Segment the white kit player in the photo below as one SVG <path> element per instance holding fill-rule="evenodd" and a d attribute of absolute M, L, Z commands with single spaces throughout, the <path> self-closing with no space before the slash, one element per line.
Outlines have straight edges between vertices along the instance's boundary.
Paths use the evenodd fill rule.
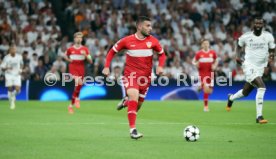
<path fill-rule="evenodd" d="M 234 94 L 228 94 L 228 101 L 226 109 L 228 111 L 230 111 L 234 100 L 239 98 L 248 96 L 252 90 L 256 87 L 257 88 L 256 99 L 256 123 L 264 124 L 269 121 L 265 120 L 262 114 L 263 104 L 263 100 L 266 89 L 265 85 L 262 78 L 264 72 L 264 68 L 267 67 L 269 61 L 271 61 L 274 59 L 275 47 L 274 39 L 272 34 L 266 31 L 262 31 L 264 24 L 264 20 L 260 18 L 254 18 L 254 28 L 252 32 L 248 32 L 244 34 L 238 39 L 237 54 L 237 58 L 236 60 L 238 64 L 241 64 L 246 78 L 246 82 L 243 88 Z M 243 51 L 244 48 L 244 53 Z"/>
<path fill-rule="evenodd" d="M 8 51 L 8 54 L 5 56 L 1 65 L 1 69 L 5 72 L 5 85 L 8 89 L 8 96 L 10 103 L 10 109 L 15 109 L 15 105 L 16 95 L 19 94 L 21 87 L 21 75 L 23 64 L 22 56 L 17 54 L 16 53 L 16 47 L 15 45 L 11 45 Z"/>

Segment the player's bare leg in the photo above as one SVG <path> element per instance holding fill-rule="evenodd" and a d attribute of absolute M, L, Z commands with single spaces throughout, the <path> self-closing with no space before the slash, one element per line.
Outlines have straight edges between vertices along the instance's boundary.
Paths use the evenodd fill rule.
<path fill-rule="evenodd" d="M 231 111 L 232 105 L 234 101 L 234 100 L 244 97 L 246 97 L 251 93 L 254 88 L 255 87 L 251 84 L 247 82 L 246 82 L 243 87 L 244 88 L 240 90 L 234 94 L 228 94 L 228 100 L 226 108 L 227 111 Z"/>
<path fill-rule="evenodd" d="M 15 109 L 15 104 L 13 94 L 14 96 L 14 92 L 13 87 L 8 87 L 8 97 L 10 104 L 10 109 L 13 109 L 11 110 Z"/>
<path fill-rule="evenodd" d="M 204 96 L 203 94 L 204 98 L 204 112 L 209 112 L 210 111 L 208 106 L 208 102 L 209 94 L 211 94 L 213 92 L 213 88 L 206 85 L 204 85 L 203 88 Z"/>
<path fill-rule="evenodd" d="M 119 102 L 117 106 L 117 110 L 119 111 L 126 107 L 127 107 L 128 101 L 128 97 L 126 96 L 124 97 L 123 98 L 120 102 Z"/>
<path fill-rule="evenodd" d="M 16 99 L 16 95 L 20 93 L 21 87 L 22 86 L 14 86 L 14 90 L 13 87 L 8 87 L 8 96 L 10 103 L 10 109 L 13 109 L 11 110 L 15 109 L 16 105 L 15 104 Z"/>
<path fill-rule="evenodd" d="M 139 93 L 138 89 L 133 88 L 129 88 L 127 91 L 127 94 L 129 98 L 128 105 L 128 118 L 130 130 L 130 137 L 133 139 L 138 139 L 144 136 L 142 135 L 144 134 L 139 133 L 136 128 L 136 119 L 137 113 L 138 101 Z"/>
<path fill-rule="evenodd" d="M 264 124 L 268 122 L 268 120 L 265 120 L 262 114 L 263 104 L 263 100 L 266 89 L 266 87 L 261 77 L 258 77 L 252 81 L 252 84 L 256 86 L 257 87 L 256 100 L 256 123 Z"/>
<path fill-rule="evenodd" d="M 75 95 L 75 103 L 74 103 L 76 108 L 78 108 L 76 109 L 80 108 L 80 101 L 79 96 L 81 88 L 83 84 L 82 79 L 83 78 L 79 77 L 77 79 L 76 77 L 76 82 L 74 82 L 78 85 L 75 86 L 75 93 L 74 91 Z"/>
<path fill-rule="evenodd" d="M 138 103 L 137 112 L 141 109 L 142 106 L 144 101 L 139 101 Z"/>

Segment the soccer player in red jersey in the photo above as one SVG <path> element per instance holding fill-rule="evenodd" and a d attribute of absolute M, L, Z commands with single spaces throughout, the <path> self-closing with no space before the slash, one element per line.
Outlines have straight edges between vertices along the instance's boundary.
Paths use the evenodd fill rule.
<path fill-rule="evenodd" d="M 65 58 L 69 63 L 69 72 L 72 76 L 73 77 L 75 82 L 75 86 L 74 91 L 72 95 L 71 103 L 68 107 L 68 110 L 69 114 L 73 114 L 74 113 L 73 106 L 74 104 L 76 108 L 80 108 L 80 104 L 79 95 L 81 88 L 83 84 L 83 80 L 85 73 L 85 60 L 86 60 L 90 63 L 92 63 L 92 59 L 88 48 L 82 45 L 81 43 L 83 39 L 83 34 L 80 32 L 76 32 L 74 35 L 74 44 L 70 47 L 67 49 Z"/>
<path fill-rule="evenodd" d="M 217 56 L 214 50 L 210 50 L 210 44 L 208 40 L 204 39 L 201 42 L 201 50 L 197 52 L 193 60 L 193 63 L 198 67 L 201 85 L 202 90 L 203 88 L 204 96 L 204 111 L 207 112 L 209 111 L 208 102 L 208 97 L 213 91 L 213 80 L 214 75 L 212 75 L 212 71 L 216 71 L 215 70 L 218 64 L 217 57 Z"/>
<path fill-rule="evenodd" d="M 110 73 L 110 64 L 114 55 L 118 52 L 122 50 L 126 50 L 126 62 L 125 66 L 123 83 L 128 97 L 127 106 L 128 118 L 130 130 L 130 137 L 133 139 L 138 139 L 144 136 L 136 130 L 136 119 L 137 113 L 142 104 L 147 93 L 151 82 L 151 74 L 153 62 L 152 63 L 153 55 L 153 51 L 157 52 L 159 56 L 159 64 L 156 71 L 157 76 L 163 74 L 163 66 L 166 60 L 166 56 L 158 40 L 150 34 L 152 29 L 152 25 L 151 20 L 147 17 L 142 16 L 137 18 L 136 26 L 137 30 L 136 33 L 125 37 L 118 41 L 109 51 L 106 58 L 105 68 L 102 71 L 104 75 L 108 76 Z"/>

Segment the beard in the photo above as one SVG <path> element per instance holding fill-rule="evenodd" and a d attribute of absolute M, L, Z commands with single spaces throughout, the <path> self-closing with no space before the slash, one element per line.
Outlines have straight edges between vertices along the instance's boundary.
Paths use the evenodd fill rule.
<path fill-rule="evenodd" d="M 144 31 L 141 31 L 141 34 L 146 37 L 147 37 L 151 34 L 148 34 Z"/>
<path fill-rule="evenodd" d="M 255 34 L 260 35 L 262 31 L 263 27 L 254 27 L 253 29 Z"/>

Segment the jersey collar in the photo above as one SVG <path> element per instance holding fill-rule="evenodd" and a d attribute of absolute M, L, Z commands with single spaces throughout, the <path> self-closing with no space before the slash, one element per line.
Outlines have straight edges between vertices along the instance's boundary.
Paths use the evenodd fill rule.
<path fill-rule="evenodd" d="M 135 36 L 137 40 L 141 40 L 141 41 L 146 39 L 148 37 L 146 37 L 142 39 L 139 38 L 136 34 L 135 32 L 134 36 Z"/>

